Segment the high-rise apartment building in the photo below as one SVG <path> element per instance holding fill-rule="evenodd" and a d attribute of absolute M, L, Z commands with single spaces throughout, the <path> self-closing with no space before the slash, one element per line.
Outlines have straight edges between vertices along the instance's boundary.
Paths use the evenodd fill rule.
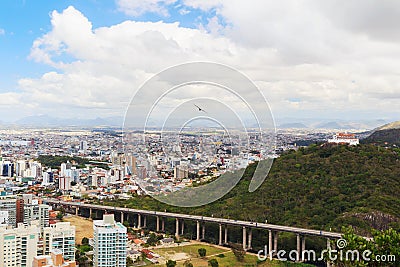
<path fill-rule="evenodd" d="M 119 222 L 115 222 L 113 214 L 107 214 L 103 216 L 103 220 L 95 220 L 93 224 L 94 235 L 93 240 L 93 261 L 94 267 L 126 267 L 127 245 L 127 228 L 120 223 Z"/>
<path fill-rule="evenodd" d="M 20 197 L 16 199 L 16 223 L 23 223 L 24 219 L 24 199 Z"/>
<path fill-rule="evenodd" d="M 12 226 L 0 225 L 0 266 L 5 267 L 31 267 L 34 258 L 37 254 L 37 246 L 40 234 L 40 230 L 38 226 L 34 225 L 26 226 L 19 222 L 18 227 L 14 228 Z"/>
<path fill-rule="evenodd" d="M 75 261 L 75 226 L 71 226 L 69 222 L 60 222 L 55 224 L 54 224 L 44 228 L 43 231 L 43 240 L 44 254 L 48 255 L 52 250 L 57 249 L 61 250 L 63 255 L 64 259 L 71 261 Z"/>
<path fill-rule="evenodd" d="M 8 213 L 8 224 L 14 226 L 16 225 L 16 205 L 17 199 L 15 195 L 1 195 L 0 198 L 0 211 L 7 211 Z"/>
<path fill-rule="evenodd" d="M 69 176 L 65 176 L 67 177 L 60 177 L 59 180 L 59 189 L 65 191 L 67 191 L 71 189 L 71 177 Z M 69 170 L 70 172 L 70 169 Z"/>
<path fill-rule="evenodd" d="M 43 227 L 48 227 L 49 225 L 49 214 L 50 206 L 48 205 L 43 204 L 39 204 L 39 216 L 38 221 L 39 219 L 39 225 L 42 230 L 45 228 Z"/>
<path fill-rule="evenodd" d="M 36 198 L 34 198 L 32 194 L 23 194 L 17 201 L 17 219 L 19 219 L 19 214 L 21 211 L 19 210 L 19 206 L 22 199 L 23 207 L 23 222 L 25 225 L 29 225 L 32 221 L 39 221 L 40 229 L 43 230 L 43 228 L 49 226 L 49 212 L 50 206 L 43 204 L 42 205 L 40 200 Z"/>

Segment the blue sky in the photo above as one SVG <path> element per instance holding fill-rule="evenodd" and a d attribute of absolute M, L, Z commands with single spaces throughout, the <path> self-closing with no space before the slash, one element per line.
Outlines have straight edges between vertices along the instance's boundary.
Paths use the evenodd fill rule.
<path fill-rule="evenodd" d="M 277 120 L 284 118 L 363 120 L 383 119 L 387 121 L 398 120 L 400 112 L 400 78 L 397 71 L 400 67 L 400 40 L 398 33 L 400 22 L 400 2 L 388 0 L 381 4 L 377 1 L 352 0 L 338 7 L 334 0 L 320 1 L 286 0 L 278 1 L 250 0 L 129 0 L 35 1 L 31 0 L 19 1 L 3 0 L 0 5 L 0 111 L 2 115 L 0 121 L 7 122 L 34 115 L 48 115 L 73 118 L 78 117 L 92 118 L 124 115 L 127 104 L 139 86 L 151 76 L 168 67 L 189 61 L 210 61 L 225 64 L 237 69 L 251 78 L 265 95 Z"/>
<path fill-rule="evenodd" d="M 29 54 L 33 41 L 38 38 L 51 29 L 50 14 L 53 10 L 61 11 L 72 5 L 86 15 L 92 23 L 94 28 L 113 25 L 133 18 L 118 10 L 116 3 L 112 0 L 82 0 L 78 1 L 52 0 L 43 0 L 39 1 L 31 0 L 6 0 L 1 2 L 0 15 L 0 28 L 2 33 L 0 36 L 0 56 L 2 63 L 0 66 L 0 92 L 5 92 L 17 90 L 17 82 L 20 78 L 27 77 L 39 77 L 45 72 L 52 70 L 53 68 L 43 64 L 39 64 L 29 59 Z M 158 14 L 148 13 L 135 17 L 135 21 L 157 21 L 162 20 L 166 22 L 173 22 L 178 21 L 184 27 L 194 28 L 206 18 L 203 13 L 191 8 L 191 13 L 185 15 L 181 15 L 178 8 L 171 7 L 169 16 L 165 17 Z"/>
<path fill-rule="evenodd" d="M 92 14 L 93 24 L 98 23 L 98 25 L 107 25 L 107 23 L 118 22 L 113 1 L 97 1 L 98 8 L 98 12 L 90 12 L 94 1 L 55 1 L 47 0 L 41 1 L 25 0 L 17 1 L 7 0 L 1 2 L 0 17 L 0 28 L 4 31 L 0 38 L 1 49 L 0 54 L 3 63 L 0 66 L 0 91 L 5 92 L 16 89 L 17 82 L 20 78 L 28 76 L 36 77 L 42 75 L 42 73 L 53 69 L 48 66 L 41 64 L 37 64 L 28 58 L 33 41 L 51 29 L 50 17 L 49 15 L 51 11 L 56 10 L 60 11 L 72 4 L 77 5 L 80 9 L 85 10 Z"/>

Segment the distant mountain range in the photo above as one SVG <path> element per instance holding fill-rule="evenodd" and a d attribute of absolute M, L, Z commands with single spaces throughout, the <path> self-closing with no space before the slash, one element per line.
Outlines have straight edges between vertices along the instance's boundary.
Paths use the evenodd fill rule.
<path fill-rule="evenodd" d="M 7 123 L 10 125 L 26 126 L 45 127 L 64 127 L 68 126 L 87 127 L 102 127 L 106 126 L 113 127 L 122 127 L 123 121 L 123 117 L 111 117 L 90 119 L 72 118 L 62 118 L 54 117 L 46 115 L 38 115 L 36 116 L 29 116 L 18 120 L 13 123 Z"/>
<path fill-rule="evenodd" d="M 98 117 L 93 119 L 71 118 L 62 118 L 45 115 L 34 115 L 19 119 L 13 122 L 0 122 L 0 125 L 6 126 L 49 127 L 65 127 L 69 126 L 74 127 L 122 127 L 124 118 L 122 116 L 106 117 Z M 277 129 L 287 129 L 291 128 L 296 129 L 321 129 L 344 130 L 372 130 L 386 123 L 384 120 L 364 120 L 358 121 L 336 120 L 312 119 L 286 118 L 277 119 Z M 158 123 L 149 121 L 149 125 L 155 125 Z"/>
<path fill-rule="evenodd" d="M 293 128 L 302 129 L 307 128 L 309 127 L 302 123 L 285 123 L 280 125 L 279 124 L 278 128 L 283 129 Z"/>
<path fill-rule="evenodd" d="M 277 126 L 278 129 L 286 129 L 290 128 L 305 129 L 307 128 L 312 129 L 321 129 L 344 130 L 363 130 L 374 129 L 386 123 L 386 121 L 382 120 L 372 120 L 350 121 L 338 120 L 332 121 L 317 120 L 309 119 L 310 120 L 302 119 L 281 119 L 282 123 Z"/>

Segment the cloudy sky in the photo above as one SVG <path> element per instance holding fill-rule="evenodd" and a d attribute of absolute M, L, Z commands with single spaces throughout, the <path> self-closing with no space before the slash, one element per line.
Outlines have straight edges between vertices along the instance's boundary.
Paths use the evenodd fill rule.
<path fill-rule="evenodd" d="M 400 0 L 360 0 L 338 1 L 285 0 L 281 1 L 251 0 L 103 0 L 61 1 L 7 0 L 0 3 L 0 121 L 11 121 L 27 116 L 45 114 L 58 117 L 92 118 L 114 116 L 123 116 L 129 101 L 140 86 L 153 75 L 173 65 L 194 61 L 209 61 L 225 64 L 239 70 L 253 80 L 266 97 L 277 120 L 287 117 L 343 119 L 353 120 L 364 119 L 384 119 L 388 121 L 400 119 Z"/>

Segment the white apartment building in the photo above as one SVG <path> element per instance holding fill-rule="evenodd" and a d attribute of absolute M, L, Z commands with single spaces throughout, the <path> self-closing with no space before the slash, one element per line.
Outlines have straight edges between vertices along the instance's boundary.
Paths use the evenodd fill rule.
<path fill-rule="evenodd" d="M 40 228 L 43 229 L 45 228 L 43 227 L 48 227 L 49 225 L 49 213 L 50 207 L 49 205 L 41 204 L 39 206 L 39 217 L 38 219 L 40 224 Z"/>
<path fill-rule="evenodd" d="M 57 249 L 62 251 L 64 259 L 71 261 L 75 261 L 75 226 L 73 226 L 68 222 L 60 222 L 43 228 L 43 240 L 44 254 L 48 256 L 52 250 Z"/>
<path fill-rule="evenodd" d="M 94 267 L 126 267 L 127 247 L 127 228 L 120 223 L 114 221 L 114 214 L 107 214 L 103 216 L 103 220 L 95 220 L 93 224 L 94 237 L 93 238 L 93 259 Z"/>
<path fill-rule="evenodd" d="M 14 195 L 7 195 L 3 196 L 0 196 L 0 211 L 7 211 L 8 213 L 8 224 L 14 226 L 16 225 L 16 196 Z"/>
<path fill-rule="evenodd" d="M 24 205 L 23 212 L 23 221 L 25 225 L 29 225 L 32 221 L 39 221 L 40 227 L 42 229 L 45 227 L 49 226 L 49 212 L 50 206 L 43 204 L 39 204 L 39 200 L 36 198 L 34 198 L 32 194 L 23 194 L 22 197 Z"/>
<path fill-rule="evenodd" d="M 59 180 L 59 189 L 64 191 L 68 191 L 71 190 L 71 177 L 69 176 L 65 176 L 67 177 L 60 177 Z"/>
<path fill-rule="evenodd" d="M 40 233 L 40 228 L 36 225 L 25 226 L 23 223 L 19 223 L 16 229 L 11 226 L 0 225 L 0 262 L 2 267 L 32 267 L 32 263 L 34 258 L 37 254 L 37 246 Z"/>

